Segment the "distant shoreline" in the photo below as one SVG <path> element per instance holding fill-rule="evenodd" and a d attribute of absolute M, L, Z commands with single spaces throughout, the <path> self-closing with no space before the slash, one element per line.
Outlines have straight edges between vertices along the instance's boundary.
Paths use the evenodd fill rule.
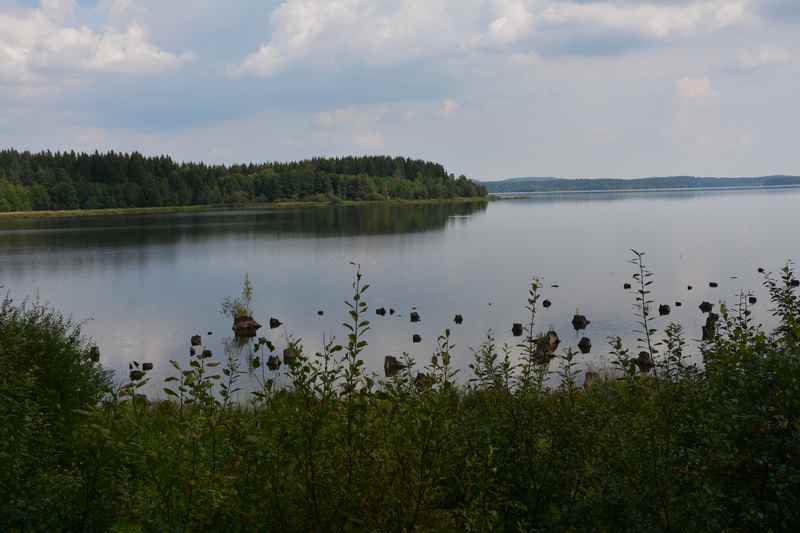
<path fill-rule="evenodd" d="M 701 192 L 716 191 L 757 190 L 800 189 L 800 185 L 746 185 L 742 186 L 697 187 L 646 188 L 608 189 L 565 190 L 527 191 L 489 192 L 489 196 L 498 200 L 505 200 L 523 198 L 533 196 L 561 194 L 578 194 L 627 193 L 672 192 L 697 191 Z"/>
<path fill-rule="evenodd" d="M 45 219 L 112 216 L 185 213 L 217 211 L 226 209 L 247 210 L 282 209 L 348 206 L 385 205 L 390 206 L 473 203 L 485 203 L 494 200 L 487 196 L 482 197 L 462 197 L 408 200 L 402 199 L 370 200 L 359 201 L 347 200 L 335 202 L 289 201 L 238 204 L 216 204 L 162 207 L 146 207 L 91 209 L 25 211 L 0 212 L 0 220 Z"/>

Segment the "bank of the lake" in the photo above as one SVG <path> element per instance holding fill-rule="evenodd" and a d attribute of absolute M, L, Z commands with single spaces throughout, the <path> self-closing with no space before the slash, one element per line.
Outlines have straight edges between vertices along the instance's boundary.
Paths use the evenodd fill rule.
<path fill-rule="evenodd" d="M 753 186 L 728 186 L 706 187 L 677 187 L 655 188 L 634 188 L 592 189 L 579 190 L 563 189 L 524 191 L 490 192 L 488 196 L 494 200 L 516 200 L 539 196 L 576 195 L 589 195 L 636 194 L 682 192 L 708 192 L 719 191 L 719 192 L 785 190 L 800 189 L 800 185 L 755 185 Z"/>
<path fill-rule="evenodd" d="M 218 210 L 252 210 L 314 208 L 340 206 L 413 206 L 443 204 L 482 204 L 495 200 L 487 195 L 482 197 L 465 197 L 422 199 L 393 199 L 356 201 L 352 200 L 329 201 L 325 202 L 296 200 L 288 201 L 264 202 L 258 202 L 239 204 L 224 204 L 154 207 L 110 208 L 100 209 L 43 210 L 31 211 L 0 212 L 0 220 L 31 219 L 42 219 L 117 216 L 194 213 L 206 212 Z"/>

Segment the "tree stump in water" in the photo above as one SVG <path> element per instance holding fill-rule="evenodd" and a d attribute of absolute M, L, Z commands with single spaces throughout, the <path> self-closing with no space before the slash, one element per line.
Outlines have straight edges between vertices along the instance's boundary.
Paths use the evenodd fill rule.
<path fill-rule="evenodd" d="M 232 328 L 236 337 L 239 338 L 250 338 L 255 337 L 258 329 L 262 327 L 261 325 L 250 316 L 239 316 L 234 319 L 234 323 Z"/>
<path fill-rule="evenodd" d="M 585 330 L 591 322 L 583 315 L 575 314 L 572 320 L 573 327 L 576 331 Z"/>
<path fill-rule="evenodd" d="M 396 357 L 392 356 L 386 356 L 384 362 L 384 368 L 385 376 L 389 378 L 393 377 L 406 367 L 400 361 Z"/>
<path fill-rule="evenodd" d="M 587 337 L 584 337 L 579 340 L 578 347 L 582 354 L 586 354 L 590 353 L 592 346 L 591 340 Z"/>

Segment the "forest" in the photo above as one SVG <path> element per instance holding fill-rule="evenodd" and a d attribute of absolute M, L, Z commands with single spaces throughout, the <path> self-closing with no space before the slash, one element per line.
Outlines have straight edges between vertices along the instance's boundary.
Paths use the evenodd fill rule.
<path fill-rule="evenodd" d="M 167 156 L 145 156 L 136 152 L 128 153 L 25 152 L 10 149 L 0 151 L 0 212 L 46 210 L 160 207 L 288 201 L 336 202 L 342 200 L 356 201 L 403 200 L 486 196 L 485 188 L 463 176 L 450 175 L 441 164 L 401 157 L 377 156 L 322 158 L 293 162 L 252 163 L 228 166 L 189 162 L 177 162 Z"/>

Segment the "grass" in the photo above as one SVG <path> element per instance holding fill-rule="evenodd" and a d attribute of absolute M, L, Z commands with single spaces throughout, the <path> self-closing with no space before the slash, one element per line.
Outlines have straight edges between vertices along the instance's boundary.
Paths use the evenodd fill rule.
<path fill-rule="evenodd" d="M 800 297 L 792 266 L 764 279 L 778 327 L 770 333 L 750 321 L 748 294 L 732 306 L 720 305 L 712 335 L 700 345 L 701 367 L 694 364 L 679 326 L 668 324 L 660 334 L 647 297 L 655 278 L 636 252 L 631 298 L 642 333 L 633 354 L 618 337 L 608 341 L 612 372 L 584 387 L 575 347 L 549 348 L 536 326 L 540 283 L 533 279 L 525 306 L 530 315 L 519 346 L 499 345 L 491 333 L 471 354 L 470 375 L 459 375 L 452 364 L 459 353 L 448 331 L 443 331 L 431 357 L 417 364 L 409 354 L 399 354 L 390 376 L 368 374 L 362 356 L 369 343 L 369 284 L 358 266 L 344 313 L 342 342 L 329 338 L 319 353 L 306 353 L 299 338 L 256 337 L 219 357 L 194 345 L 187 366 L 172 361 L 173 375 L 162 384 L 164 401 L 140 393 L 150 384 L 149 366 L 133 360 L 126 381 L 101 387 L 103 371 L 90 344 L 54 310 L 3 303 L 0 324 L 0 530 L 7 531 L 645 531 L 796 531 L 800 525 Z M 257 389 L 246 395 L 238 384 L 245 378 L 256 380 Z M 253 297 L 252 288 L 245 287 L 243 301 Z"/>
<path fill-rule="evenodd" d="M 484 203 L 492 200 L 486 197 L 471 197 L 465 198 L 419 199 L 408 200 L 402 199 L 368 200 L 361 201 L 343 200 L 335 202 L 295 201 L 257 202 L 245 204 L 225 204 L 159 207 L 114 208 L 102 209 L 46 210 L 35 211 L 0 212 L 0 220 L 42 219 L 131 215 L 165 214 L 203 212 L 222 209 L 285 209 L 342 206 L 387 205 L 414 205 L 466 203 Z"/>

